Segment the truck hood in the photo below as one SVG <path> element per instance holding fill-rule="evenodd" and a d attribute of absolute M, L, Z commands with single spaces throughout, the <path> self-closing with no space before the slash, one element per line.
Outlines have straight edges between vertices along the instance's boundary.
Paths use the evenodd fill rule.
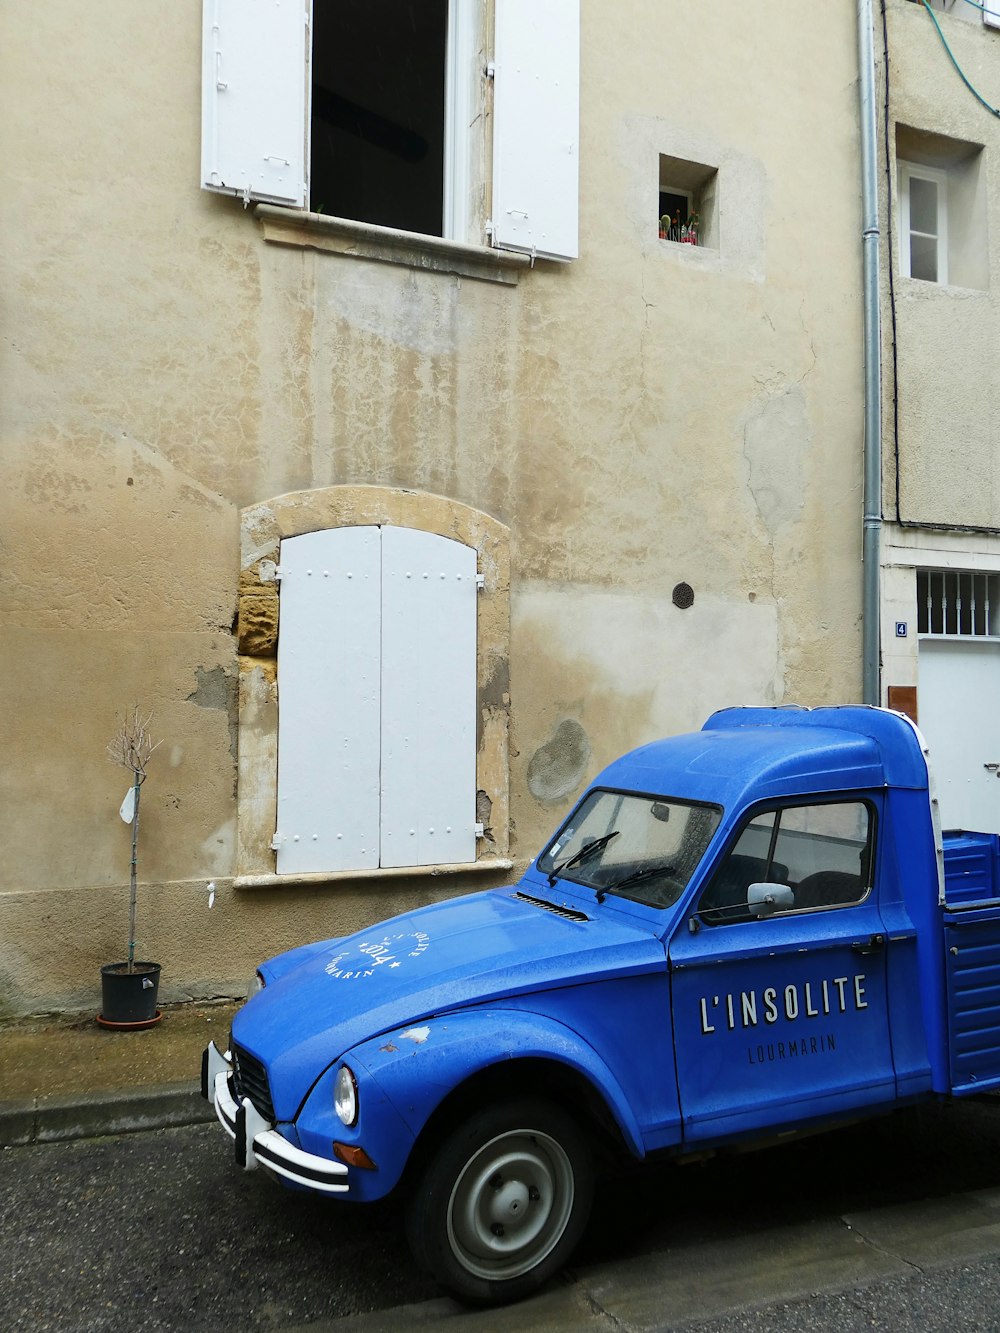
<path fill-rule="evenodd" d="M 650 929 L 596 906 L 586 914 L 527 887 L 493 890 L 421 908 L 342 939 L 333 940 L 282 956 L 282 964 L 291 963 L 234 1017 L 233 1039 L 267 1066 L 277 1119 L 292 1120 L 313 1083 L 331 1064 L 359 1043 L 442 1012 L 564 986 L 665 969 L 664 946 Z"/>

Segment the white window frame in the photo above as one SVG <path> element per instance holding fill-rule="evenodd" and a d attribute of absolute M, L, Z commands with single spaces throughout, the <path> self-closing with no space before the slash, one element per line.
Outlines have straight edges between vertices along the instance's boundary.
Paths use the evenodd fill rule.
<path fill-rule="evenodd" d="M 578 257 L 579 53 L 579 0 L 449 0 L 449 32 L 446 59 L 443 239 L 464 244 L 484 244 L 548 259 L 567 260 Z M 310 67 L 312 0 L 203 0 L 202 189 L 301 210 L 307 207 L 311 78 Z M 486 158 L 486 126 L 492 131 L 492 164 L 482 197 L 491 199 L 491 217 L 475 205 L 477 160 Z M 494 16 L 493 59 L 482 65 L 477 61 L 484 13 Z"/>
<path fill-rule="evenodd" d="M 471 130 L 477 118 L 476 103 L 478 94 L 473 75 L 473 57 L 477 47 L 478 17 L 474 0 L 449 0 L 448 33 L 445 67 L 445 90 L 443 234 L 445 239 L 463 240 L 469 235 L 473 220 L 470 215 L 472 184 L 473 137 Z"/>
<path fill-rule="evenodd" d="M 936 284 L 944 285 L 948 284 L 948 174 L 945 170 L 899 160 L 898 164 L 900 207 L 900 263 L 902 275 L 911 278 L 911 236 L 916 235 L 936 240 L 937 270 Z M 910 183 L 914 178 L 935 184 L 937 192 L 937 235 L 912 231 L 910 221 Z"/>

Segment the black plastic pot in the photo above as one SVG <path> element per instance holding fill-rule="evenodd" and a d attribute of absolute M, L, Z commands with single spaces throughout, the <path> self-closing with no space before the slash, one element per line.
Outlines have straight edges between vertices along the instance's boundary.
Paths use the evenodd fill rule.
<path fill-rule="evenodd" d="M 104 1027 L 132 1029 L 151 1026 L 159 1021 L 162 1016 L 156 1006 L 161 964 L 137 960 L 133 972 L 129 973 L 127 963 L 115 963 L 102 966 L 102 1011 L 96 1020 Z"/>

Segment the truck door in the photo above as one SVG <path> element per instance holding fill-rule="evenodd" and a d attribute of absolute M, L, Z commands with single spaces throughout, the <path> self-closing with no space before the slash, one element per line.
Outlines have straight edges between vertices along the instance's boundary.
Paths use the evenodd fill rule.
<path fill-rule="evenodd" d="M 748 818 L 669 944 L 675 1048 L 684 1139 L 709 1140 L 849 1113 L 896 1097 L 886 990 L 886 937 L 873 887 L 878 799 L 874 798 L 781 806 L 759 811 Z M 775 885 L 762 904 L 747 903 L 750 884 Z"/>

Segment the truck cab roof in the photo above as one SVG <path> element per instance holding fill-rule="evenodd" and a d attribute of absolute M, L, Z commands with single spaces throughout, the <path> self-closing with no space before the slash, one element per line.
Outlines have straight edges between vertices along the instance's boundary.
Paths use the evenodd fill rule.
<path fill-rule="evenodd" d="M 914 724 L 902 714 L 865 705 L 836 707 L 728 708 L 712 714 L 700 731 L 663 739 L 639 748 L 613 762 L 597 777 L 594 786 L 678 796 L 728 807 L 822 791 L 870 790 L 890 786 L 920 790 L 928 788 L 928 774 L 922 738 Z"/>

